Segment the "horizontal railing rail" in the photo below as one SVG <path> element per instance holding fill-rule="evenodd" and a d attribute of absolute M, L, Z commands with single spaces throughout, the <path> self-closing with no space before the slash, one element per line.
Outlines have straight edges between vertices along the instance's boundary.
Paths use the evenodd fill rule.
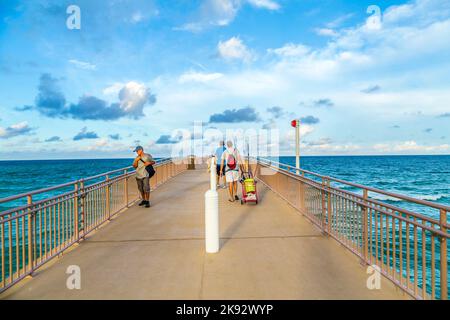
<path fill-rule="evenodd" d="M 359 257 L 367 264 L 372 266 L 396 285 L 413 297 L 419 299 L 448 299 L 448 262 L 449 253 L 448 242 L 450 237 L 448 220 L 449 206 L 409 197 L 318 174 L 266 159 L 253 159 L 257 178 L 309 219 L 325 233 L 339 242 Z M 379 193 L 438 210 L 439 219 L 437 219 L 369 197 L 369 191 Z M 362 190 L 362 194 L 343 189 L 338 186 L 333 186 L 332 182 L 354 187 Z M 262 172 L 263 168 L 270 171 Z"/>
<path fill-rule="evenodd" d="M 85 178 L 77 180 L 72 181 L 67 183 L 57 185 L 46 188 L 39 189 L 24 193 L 3 198 L 0 198 L 0 204 L 13 201 L 18 199 L 25 198 L 30 195 L 33 196 L 39 194 L 45 193 L 56 190 L 71 186 L 82 181 L 89 181 L 97 179 L 120 172 L 124 172 L 126 170 L 135 170 L 132 166 L 122 168 L 118 169 Z M 163 164 L 172 160 L 169 158 L 165 158 L 157 161 L 158 165 Z"/>
<path fill-rule="evenodd" d="M 0 204 L 12 203 L 12 207 L 0 213 L 0 293 L 9 288 L 27 276 L 32 275 L 35 270 L 77 243 L 131 205 L 140 197 L 136 184 L 132 178 L 135 174 L 133 167 L 126 167 L 67 183 L 0 199 Z M 156 174 L 151 180 L 151 189 L 155 188 L 186 169 L 186 164 L 182 161 L 173 161 L 169 159 L 162 159 L 155 164 Z M 26 205 L 14 206 L 15 201 L 26 198 Z M 33 200 L 38 195 L 44 199 Z"/>
<path fill-rule="evenodd" d="M 371 191 L 409 202 L 430 207 L 436 209 L 450 212 L 450 206 L 446 206 L 441 204 L 436 203 L 390 192 L 354 183 L 323 175 L 300 169 L 299 172 L 313 175 L 321 180 L 326 180 L 338 182 L 344 185 L 352 186 L 362 190 Z M 427 220 L 431 222 L 436 222 L 437 220 L 419 213 L 414 212 L 407 209 L 398 207 L 376 199 L 370 199 L 375 204 L 382 205 L 394 210 L 401 209 L 403 212 L 416 217 Z M 295 167 L 277 162 L 261 159 L 257 160 L 263 164 L 276 167 L 288 174 L 295 177 L 295 171 L 298 171 Z M 321 188 L 321 183 L 307 178 L 303 181 L 307 184 Z M 363 199 L 363 196 L 350 191 L 338 188 L 340 191 L 349 195 L 358 197 Z M 443 221 L 445 227 L 450 227 L 447 221 Z M 306 178 L 303 174 L 302 178 Z M 284 166 L 286 169 L 282 170 Z M 369 199 L 370 195 L 368 195 Z"/>
<path fill-rule="evenodd" d="M 287 171 L 295 172 L 298 171 L 300 172 L 302 176 L 309 175 L 315 176 L 320 179 L 328 179 L 332 182 L 336 182 L 345 185 L 360 189 L 364 189 L 375 193 L 380 194 L 407 201 L 426 206 L 437 209 L 442 209 L 450 212 L 450 206 L 448 206 L 433 202 L 425 200 L 414 198 L 409 196 L 391 192 L 372 187 L 359 184 L 347 181 L 332 177 L 326 176 L 313 172 L 302 169 L 297 169 L 296 167 L 286 164 L 266 159 L 259 158 L 257 161 L 261 163 L 266 164 L 270 166 L 276 166 Z"/>

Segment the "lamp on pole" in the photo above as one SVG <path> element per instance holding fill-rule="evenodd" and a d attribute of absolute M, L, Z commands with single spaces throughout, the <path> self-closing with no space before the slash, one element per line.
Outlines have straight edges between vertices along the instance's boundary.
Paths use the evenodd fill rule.
<path fill-rule="evenodd" d="M 300 173 L 300 131 L 300 120 L 298 119 L 296 120 L 292 120 L 290 125 L 296 129 L 296 161 L 297 175 L 301 174 Z"/>

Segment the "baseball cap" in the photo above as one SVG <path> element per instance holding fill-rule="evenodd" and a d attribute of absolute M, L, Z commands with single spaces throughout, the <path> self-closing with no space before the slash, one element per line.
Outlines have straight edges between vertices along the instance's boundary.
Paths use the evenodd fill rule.
<path fill-rule="evenodd" d="M 141 146 L 137 146 L 134 150 L 133 152 L 136 152 L 140 150 L 143 150 L 143 147 Z"/>

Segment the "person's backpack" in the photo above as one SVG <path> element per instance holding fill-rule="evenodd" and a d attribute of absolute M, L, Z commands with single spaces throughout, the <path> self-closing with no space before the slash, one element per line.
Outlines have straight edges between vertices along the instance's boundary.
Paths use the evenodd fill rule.
<path fill-rule="evenodd" d="M 237 166 L 236 159 L 234 155 L 235 154 L 228 154 L 227 160 L 226 161 L 227 165 L 230 170 L 235 170 Z"/>
<path fill-rule="evenodd" d="M 154 165 L 148 165 L 150 166 L 146 166 L 146 168 L 145 168 L 149 175 L 149 178 L 152 178 L 155 174 L 156 172 L 153 166 Z M 140 160 L 145 163 L 141 158 Z"/>

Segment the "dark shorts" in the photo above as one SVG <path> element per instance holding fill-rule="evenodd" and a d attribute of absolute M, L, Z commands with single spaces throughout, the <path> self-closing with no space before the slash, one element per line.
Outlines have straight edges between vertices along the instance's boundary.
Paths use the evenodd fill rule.
<path fill-rule="evenodd" d="M 149 177 L 147 177 L 142 179 L 136 178 L 138 189 L 141 193 L 149 193 L 150 191 L 150 186 Z"/>
<path fill-rule="evenodd" d="M 216 168 L 216 172 L 219 177 L 220 175 L 220 165 L 217 165 Z M 223 168 L 222 171 L 222 175 L 225 175 L 225 168 Z"/>

